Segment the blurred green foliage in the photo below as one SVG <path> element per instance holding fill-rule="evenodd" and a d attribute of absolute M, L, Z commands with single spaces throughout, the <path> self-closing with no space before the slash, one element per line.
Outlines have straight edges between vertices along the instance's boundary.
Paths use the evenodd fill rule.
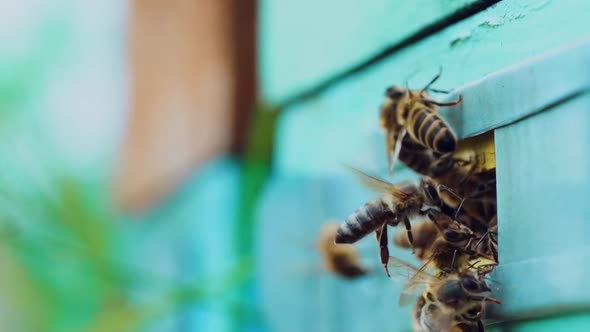
<path fill-rule="evenodd" d="M 66 171 L 45 169 L 45 181 L 40 181 L 24 190 L 17 190 L 4 178 L 3 185 L 0 189 L 0 198 L 5 208 L 0 208 L 3 239 L 0 249 L 0 285 L 5 295 L 0 302 L 11 309 L 10 331 L 134 331 L 173 310 L 180 310 L 187 305 L 222 296 L 243 283 L 250 268 L 241 262 L 232 270 L 220 276 L 212 276 L 204 280 L 180 281 L 156 275 L 146 275 L 136 262 L 128 260 L 129 255 L 122 251 L 126 240 L 119 231 L 123 219 L 109 205 L 106 185 L 94 179 L 82 179 L 73 177 Z M 161 290 L 157 296 L 152 296 L 149 301 L 135 300 L 133 294 L 143 287 Z M 23 161 L 12 159 L 13 164 Z"/>

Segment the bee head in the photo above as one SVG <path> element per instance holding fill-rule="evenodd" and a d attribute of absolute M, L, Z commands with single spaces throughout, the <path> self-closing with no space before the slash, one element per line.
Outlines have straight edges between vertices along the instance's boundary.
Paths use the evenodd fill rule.
<path fill-rule="evenodd" d="M 395 86 L 393 86 L 386 89 L 385 96 L 392 99 L 398 99 L 405 95 L 407 93 L 407 89 Z"/>
<path fill-rule="evenodd" d="M 421 187 L 424 194 L 425 200 L 425 204 L 433 206 L 440 206 L 441 202 L 440 197 L 437 190 L 436 185 L 433 180 L 429 177 L 424 176 L 421 180 Z"/>
<path fill-rule="evenodd" d="M 473 237 L 473 235 L 469 233 L 451 229 L 444 229 L 442 233 L 442 234 L 446 241 L 453 243 L 457 243 L 465 241 L 472 237 Z"/>
<path fill-rule="evenodd" d="M 479 279 L 469 274 L 467 275 L 463 275 L 460 280 L 461 282 L 461 286 L 467 293 L 477 294 L 492 291 L 483 279 Z"/>

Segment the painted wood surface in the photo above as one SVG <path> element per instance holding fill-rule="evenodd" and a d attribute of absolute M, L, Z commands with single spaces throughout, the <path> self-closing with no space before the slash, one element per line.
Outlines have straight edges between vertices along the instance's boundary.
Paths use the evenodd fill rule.
<path fill-rule="evenodd" d="M 319 256 L 313 246 L 322 224 L 331 220 L 341 220 L 376 194 L 360 187 L 353 178 L 312 179 L 293 176 L 277 178 L 270 183 L 262 199 L 258 219 L 258 247 L 257 251 L 262 313 L 271 331 L 292 332 L 300 331 L 321 332 L 340 331 L 345 332 L 368 331 L 410 331 L 410 307 L 398 308 L 398 298 L 402 285 L 394 282 L 386 277 L 378 261 L 378 250 L 373 236 L 368 236 L 359 242 L 358 247 L 364 262 L 373 272 L 366 277 L 355 281 L 344 280 L 323 272 Z M 393 250 L 394 255 L 410 260 L 409 253 Z"/>
<path fill-rule="evenodd" d="M 342 164 L 352 165 L 384 175 L 386 166 L 382 134 L 377 129 L 377 115 L 385 86 L 408 82 L 411 88 L 422 87 L 442 66 L 445 72 L 437 87 L 443 89 L 463 88 L 467 95 L 462 108 L 443 112 L 463 137 L 502 126 L 495 134 L 499 187 L 500 267 L 495 275 L 495 285 L 504 303 L 492 317 L 496 322 L 505 321 L 495 330 L 548 331 L 565 324 L 573 331 L 584 331 L 589 326 L 587 316 L 530 322 L 515 322 L 514 319 L 537 318 L 541 315 L 586 310 L 590 307 L 590 294 L 584 287 L 585 266 L 590 266 L 587 222 L 590 181 L 588 177 L 590 144 L 588 112 L 590 97 L 583 95 L 557 106 L 552 104 L 588 88 L 588 50 L 564 51 L 564 47 L 579 47 L 588 37 L 590 22 L 575 14 L 590 10 L 590 3 L 578 1 L 507 0 L 398 54 L 381 64 L 338 85 L 324 94 L 287 109 L 280 119 L 275 154 L 276 171 L 260 205 L 258 250 L 263 312 L 272 331 L 407 331 L 410 325 L 408 311 L 397 307 L 399 287 L 378 273 L 358 282 L 348 283 L 318 272 L 319 259 L 311 247 L 321 224 L 331 218 L 342 219 L 372 197 L 346 174 Z M 361 240 L 359 247 L 366 262 L 378 268 L 374 239 Z M 560 48 L 563 56 L 527 67 L 523 62 Z M 272 88 L 265 90 L 265 96 L 278 99 L 283 88 L 277 80 Z M 406 170 L 396 168 L 394 182 L 413 177 Z M 289 73 L 301 70 L 303 75 L 303 68 L 295 66 L 280 72 L 289 85 Z"/>
<path fill-rule="evenodd" d="M 590 292 L 586 284 L 587 268 L 590 264 L 590 225 L 588 221 L 590 194 L 590 157 L 588 153 L 590 149 L 590 95 L 584 95 L 518 123 L 495 131 L 498 190 L 499 258 L 501 265 L 495 277 L 503 282 L 499 287 L 504 304 L 498 308 L 502 316 L 508 318 L 533 316 L 556 312 L 587 309 L 590 305 Z"/>
<path fill-rule="evenodd" d="M 358 163 L 371 169 L 384 166 L 384 146 L 375 146 L 382 138 L 375 124 L 384 89 L 391 84 L 403 84 L 407 79 L 411 88 L 421 87 L 435 75 L 439 66 L 443 66 L 443 75 L 437 87 L 443 89 L 453 89 L 482 78 L 486 75 L 543 53 L 556 47 L 568 45 L 588 36 L 590 22 L 571 14 L 590 10 L 590 2 L 570 1 L 520 1 L 502 2 L 490 9 L 460 23 L 396 55 L 376 67 L 338 85 L 324 95 L 307 101 L 288 109 L 281 117 L 277 136 L 276 165 L 281 172 L 292 174 L 327 175 L 337 172 L 341 163 Z M 533 84 L 541 91 L 544 87 L 542 82 L 529 82 L 522 86 Z M 488 110 L 468 111 L 483 114 Z M 464 132 L 469 132 L 469 128 L 463 127 Z M 502 97 L 495 94 L 494 99 Z"/>
<path fill-rule="evenodd" d="M 276 102 L 288 95 L 352 64 L 407 36 L 426 25 L 475 1 L 476 0 L 443 0 L 391 1 L 384 0 L 368 1 L 317 1 L 261 0 L 259 6 L 260 69 L 262 93 L 266 99 Z"/>

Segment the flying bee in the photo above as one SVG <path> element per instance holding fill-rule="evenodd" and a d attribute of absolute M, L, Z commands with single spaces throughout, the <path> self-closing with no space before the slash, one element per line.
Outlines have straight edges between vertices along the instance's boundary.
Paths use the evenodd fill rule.
<path fill-rule="evenodd" d="M 322 259 L 324 269 L 329 272 L 348 279 L 355 279 L 365 275 L 369 272 L 362 264 L 358 253 L 353 245 L 347 244 L 336 244 L 334 241 L 338 224 L 332 223 L 327 223 L 321 229 L 316 244 L 316 248 Z"/>
<path fill-rule="evenodd" d="M 411 277 L 400 297 L 400 304 L 405 306 L 414 295 L 421 294 L 412 312 L 415 331 L 431 332 L 452 331 L 485 331 L 481 320 L 485 302 L 500 304 L 499 300 L 483 295 L 491 290 L 484 280 L 478 276 L 476 272 L 468 270 L 447 275 L 442 278 L 438 278 L 392 256 L 389 261 L 396 269 L 396 276 Z M 421 293 L 422 285 L 426 288 Z"/>
<path fill-rule="evenodd" d="M 403 222 L 406 229 L 409 242 L 413 245 L 413 238 L 410 217 L 424 215 L 429 211 L 439 211 L 442 204 L 439 194 L 439 189 L 429 177 L 423 177 L 418 185 L 408 183 L 397 186 L 378 178 L 369 175 L 361 171 L 353 169 L 359 179 L 368 187 L 384 194 L 384 195 L 367 203 L 362 207 L 353 212 L 338 228 L 336 232 L 335 242 L 352 244 L 372 232 L 376 232 L 377 241 L 379 242 L 381 263 L 389 277 L 387 265 L 389 257 L 387 226 L 396 226 Z"/>
<path fill-rule="evenodd" d="M 449 126 L 438 114 L 439 107 L 453 106 L 462 102 L 462 95 L 455 101 L 444 103 L 433 101 L 427 92 L 430 88 L 441 76 L 441 71 L 421 90 L 413 90 L 396 86 L 388 87 L 385 93 L 385 99 L 380 108 L 379 121 L 379 126 L 385 133 L 386 152 L 390 173 L 401 148 L 401 143 L 407 134 L 416 142 L 429 149 L 442 154 L 452 152 L 457 148 L 457 137 L 454 132 Z"/>

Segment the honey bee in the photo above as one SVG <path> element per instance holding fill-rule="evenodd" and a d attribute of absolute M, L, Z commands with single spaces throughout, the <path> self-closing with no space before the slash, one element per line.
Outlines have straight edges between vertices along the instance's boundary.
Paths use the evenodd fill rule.
<path fill-rule="evenodd" d="M 423 177 L 418 185 L 408 183 L 397 186 L 378 178 L 369 175 L 361 171 L 353 169 L 357 176 L 366 186 L 384 194 L 384 195 L 367 203 L 349 216 L 336 230 L 335 243 L 354 243 L 370 233 L 375 231 L 380 248 L 380 254 L 381 262 L 387 275 L 389 276 L 387 265 L 389 256 L 387 226 L 396 226 L 403 222 L 405 226 L 409 242 L 413 245 L 413 238 L 410 217 L 427 214 L 428 211 L 438 212 L 442 203 L 439 196 L 439 190 L 429 177 Z"/>
<path fill-rule="evenodd" d="M 445 205 L 461 213 L 455 218 L 475 231 L 486 230 L 489 222 L 496 214 L 496 182 L 495 169 L 492 169 L 477 173 L 475 171 L 478 163 L 474 157 L 467 160 L 460 159 L 450 156 L 444 156 L 432 162 L 429 172 L 429 176 L 431 176 L 436 184 L 445 188 L 453 188 L 453 191 L 443 191 L 440 196 Z"/>
<path fill-rule="evenodd" d="M 495 262 L 498 262 L 498 251 L 497 228 L 497 218 L 495 215 L 490 221 L 487 230 L 478 241 L 475 245 L 475 249 L 492 256 Z"/>
<path fill-rule="evenodd" d="M 338 224 L 333 223 L 329 223 L 322 226 L 316 244 L 317 251 L 322 259 L 323 266 L 326 271 L 347 279 L 355 279 L 365 275 L 370 271 L 361 264 L 359 255 L 354 246 L 347 244 L 336 244 L 334 241 Z"/>
<path fill-rule="evenodd" d="M 462 200 L 459 202 L 452 197 L 443 195 L 441 198 L 445 204 L 450 206 L 451 209 L 458 209 L 460 205 L 460 210 L 456 219 L 462 223 L 468 226 L 475 232 L 482 233 L 488 230 L 490 222 L 497 214 L 495 179 L 494 177 L 493 183 L 484 183 L 475 178 L 457 189 L 457 195 L 464 195 Z"/>
<path fill-rule="evenodd" d="M 416 243 L 415 247 L 421 246 L 419 251 L 416 251 L 416 257 L 425 263 L 420 269 L 421 270 L 432 267 L 444 273 L 451 273 L 469 268 L 468 262 L 480 257 L 492 260 L 483 253 L 478 251 L 475 246 L 478 241 L 478 237 L 469 227 L 453 221 L 449 216 L 439 212 L 437 213 L 430 211 L 428 215 L 431 221 L 432 227 L 426 227 L 423 225 L 417 230 L 415 235 L 425 240 L 420 243 Z M 408 249 L 408 243 L 404 237 L 405 234 L 399 232 L 394 235 L 394 244 Z M 421 235 L 420 231 L 426 233 Z M 434 234 L 431 232 L 434 228 Z"/>
<path fill-rule="evenodd" d="M 437 158 L 431 150 L 414 141 L 411 137 L 406 135 L 402 140 L 401 147 L 398 156 L 398 160 L 405 166 L 419 174 L 427 175 L 431 175 L 431 170 L 434 164 L 437 160 Z"/>
<path fill-rule="evenodd" d="M 462 95 L 456 101 L 441 103 L 431 100 L 427 92 L 434 83 L 440 78 L 441 71 L 421 90 L 412 90 L 396 86 L 388 87 L 385 93 L 385 99 L 380 108 L 379 121 L 379 126 L 385 133 L 385 142 L 388 167 L 391 173 L 393 164 L 401 150 L 401 143 L 407 134 L 417 143 L 431 150 L 442 154 L 452 152 L 457 148 L 457 136 L 449 126 L 438 114 L 438 108 L 456 105 L 462 102 Z"/>
<path fill-rule="evenodd" d="M 400 296 L 400 305 L 408 304 L 410 299 L 416 295 L 422 293 L 412 311 L 415 331 L 425 332 L 464 331 L 485 331 L 481 320 L 485 302 L 500 304 L 499 300 L 483 295 L 491 290 L 484 280 L 478 276 L 476 272 L 469 270 L 446 275 L 442 278 L 438 278 L 416 268 L 394 257 L 390 257 L 390 264 L 396 267 L 397 275 L 405 278 L 412 276 Z M 426 287 L 422 292 L 420 286 Z"/>
<path fill-rule="evenodd" d="M 405 230 L 399 230 L 395 232 L 393 239 L 393 243 L 400 248 L 409 249 L 413 248 L 415 257 L 422 261 L 427 259 L 426 258 L 429 248 L 439 235 L 439 231 L 434 223 L 429 220 L 420 220 L 412 224 L 412 231 L 414 239 L 413 245 L 410 243 Z"/>

